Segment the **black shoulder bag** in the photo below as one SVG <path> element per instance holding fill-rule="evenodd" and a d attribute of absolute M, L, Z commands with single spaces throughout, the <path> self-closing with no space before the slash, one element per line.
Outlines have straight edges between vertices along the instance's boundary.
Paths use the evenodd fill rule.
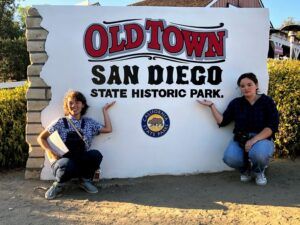
<path fill-rule="evenodd" d="M 234 141 L 236 141 L 243 150 L 244 163 L 245 167 L 247 170 L 251 170 L 251 163 L 249 159 L 249 154 L 245 149 L 245 145 L 248 140 L 252 138 L 249 134 L 250 133 L 240 131 L 236 133 L 235 133 L 234 137 Z"/>

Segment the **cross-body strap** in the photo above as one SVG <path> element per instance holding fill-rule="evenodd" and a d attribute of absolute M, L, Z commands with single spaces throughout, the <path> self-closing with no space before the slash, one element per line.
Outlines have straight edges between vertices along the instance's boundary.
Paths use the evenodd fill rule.
<path fill-rule="evenodd" d="M 67 117 L 65 117 L 69 122 L 79 136 L 83 141 L 87 144 L 81 133 L 80 133 L 71 120 Z"/>
<path fill-rule="evenodd" d="M 64 125 L 64 127 L 67 129 L 69 129 L 68 121 L 66 117 L 64 117 L 62 118 Z M 82 118 L 81 123 L 81 129 L 83 130 L 85 125 L 85 121 L 84 118 Z"/>

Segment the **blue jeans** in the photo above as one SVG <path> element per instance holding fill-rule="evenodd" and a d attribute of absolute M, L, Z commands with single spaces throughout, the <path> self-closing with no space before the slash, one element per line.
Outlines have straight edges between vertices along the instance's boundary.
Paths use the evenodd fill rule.
<path fill-rule="evenodd" d="M 62 183 L 68 181 L 73 178 L 77 178 L 79 177 L 83 178 L 90 179 L 93 177 L 94 173 L 99 167 L 103 157 L 101 153 L 97 150 L 90 150 L 84 152 L 79 159 L 73 158 L 67 158 L 65 157 L 61 158 L 55 162 L 52 166 L 52 170 L 54 175 L 57 182 Z"/>
<path fill-rule="evenodd" d="M 255 143 L 252 147 L 249 152 L 249 158 L 252 163 L 252 171 L 256 173 L 260 173 L 263 172 L 274 152 L 274 145 L 273 141 L 266 139 L 265 139 Z M 223 159 L 224 163 L 228 165 L 230 167 L 240 170 L 243 174 L 246 170 L 244 162 L 243 153 L 244 150 L 240 147 L 238 143 L 233 140 L 231 140 L 227 148 L 224 153 Z"/>

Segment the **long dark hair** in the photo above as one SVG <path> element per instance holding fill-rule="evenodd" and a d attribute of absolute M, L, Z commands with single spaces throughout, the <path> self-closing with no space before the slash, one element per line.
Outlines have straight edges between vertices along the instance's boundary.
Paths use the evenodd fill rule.
<path fill-rule="evenodd" d="M 237 85 L 240 86 L 240 83 L 242 79 L 247 78 L 253 81 L 256 85 L 258 84 L 258 80 L 255 74 L 253 73 L 245 73 L 241 75 L 240 76 L 237 81 Z"/>
<path fill-rule="evenodd" d="M 71 90 L 67 92 L 64 98 L 63 109 L 64 107 L 64 112 L 65 116 L 67 116 L 69 115 L 69 111 L 67 103 L 69 97 L 70 98 L 75 98 L 76 101 L 78 101 L 82 102 L 84 106 L 81 112 L 81 116 L 83 116 L 86 112 L 89 107 L 87 104 L 86 98 L 85 97 L 82 93 L 78 91 Z"/>

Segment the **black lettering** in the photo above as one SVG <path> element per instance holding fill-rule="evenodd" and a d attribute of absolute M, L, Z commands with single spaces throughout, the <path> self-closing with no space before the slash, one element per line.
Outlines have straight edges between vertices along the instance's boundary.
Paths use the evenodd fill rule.
<path fill-rule="evenodd" d="M 109 88 L 107 91 L 106 89 L 105 96 L 106 97 L 110 97 L 111 99 L 112 96 L 112 94 Z"/>
<path fill-rule="evenodd" d="M 177 69 L 177 79 L 176 83 L 179 84 L 186 84 L 190 83 L 186 80 L 183 80 L 183 78 L 186 78 L 186 73 L 183 72 L 183 70 L 187 70 L 190 68 L 187 66 L 179 66 L 175 69 Z"/>
<path fill-rule="evenodd" d="M 90 96 L 91 95 L 93 97 L 97 97 L 98 96 L 97 91 L 97 89 L 92 89 L 91 92 Z"/>
<path fill-rule="evenodd" d="M 210 89 L 205 89 L 205 98 L 209 97 L 212 98 L 213 97 L 212 92 L 212 90 Z"/>
<path fill-rule="evenodd" d="M 133 71 L 131 71 L 131 67 L 129 66 L 125 66 L 123 67 L 124 69 L 124 84 L 126 84 L 126 85 L 130 83 L 132 84 L 137 84 L 138 82 L 138 72 L 139 68 L 138 66 L 134 66 L 132 67 Z M 130 78 L 130 82 L 129 81 Z"/>
<path fill-rule="evenodd" d="M 127 98 L 127 89 L 120 89 L 120 97 L 123 98 Z"/>
<path fill-rule="evenodd" d="M 216 97 L 221 98 L 220 93 L 219 95 L 220 89 L 213 89 L 213 97 Z"/>
<path fill-rule="evenodd" d="M 149 76 L 148 79 L 148 84 L 149 84 L 153 85 L 151 84 L 157 85 L 163 82 L 163 68 L 161 66 L 157 65 L 156 66 L 152 66 L 148 67 Z M 155 70 L 157 73 L 157 77 L 155 77 Z"/>
<path fill-rule="evenodd" d="M 104 72 L 105 70 L 103 66 L 99 65 L 95 65 L 92 69 L 92 73 L 95 77 L 91 79 L 94 84 L 100 85 L 105 83 L 106 79 L 105 76 L 100 72 Z M 98 78 L 95 78 L 96 76 Z"/>
<path fill-rule="evenodd" d="M 168 84 L 172 84 L 173 82 L 173 77 L 174 67 L 170 66 L 168 66 L 167 68 L 166 66 L 167 72 L 167 78 L 166 83 Z"/>
<path fill-rule="evenodd" d="M 213 66 L 208 69 L 208 80 L 207 80 L 210 84 L 215 85 L 217 85 L 221 83 L 222 81 L 222 69 L 220 67 L 216 66 Z"/>
<path fill-rule="evenodd" d="M 120 85 L 122 83 L 120 78 L 119 71 L 119 67 L 114 65 L 115 66 L 111 66 L 111 71 L 110 76 L 107 82 L 109 84 L 115 84 Z"/>
<path fill-rule="evenodd" d="M 205 72 L 205 71 L 204 67 L 200 66 L 196 66 L 191 69 L 191 82 L 196 85 L 201 85 L 205 83 L 205 77 L 204 75 L 200 75 L 198 79 L 197 81 L 197 72 L 201 73 L 199 74 L 204 74 Z"/>
<path fill-rule="evenodd" d="M 139 89 L 132 89 L 132 98 L 139 98 L 140 96 L 140 94 Z"/>

